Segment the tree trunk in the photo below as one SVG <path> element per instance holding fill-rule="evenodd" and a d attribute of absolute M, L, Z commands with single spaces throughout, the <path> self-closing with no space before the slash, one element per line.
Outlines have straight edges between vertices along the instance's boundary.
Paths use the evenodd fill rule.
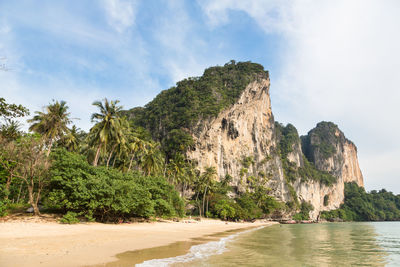
<path fill-rule="evenodd" d="M 107 166 L 107 169 L 109 167 L 109 163 L 111 159 L 113 153 L 117 145 L 116 143 L 112 148 L 112 149 L 109 155 L 106 166 Z"/>
<path fill-rule="evenodd" d="M 21 180 L 19 191 L 17 198 L 16 203 L 19 203 L 20 198 L 23 184 L 23 183 Z"/>
<path fill-rule="evenodd" d="M 182 186 L 182 197 L 184 197 L 186 189 L 186 183 L 184 182 Z"/>
<path fill-rule="evenodd" d="M 37 201 L 34 200 L 33 190 L 32 186 L 28 185 L 29 201 L 29 202 L 31 205 L 33 209 L 34 213 L 35 216 L 39 216 L 40 214 L 39 207 L 38 209 Z"/>
<path fill-rule="evenodd" d="M 203 196 L 203 204 L 202 202 L 203 215 L 206 215 L 204 214 L 205 208 L 205 198 L 207 190 L 207 186 L 206 185 L 205 190 Z"/>
<path fill-rule="evenodd" d="M 131 157 L 128 169 L 129 172 L 131 170 L 132 164 L 134 158 L 134 154 L 132 154 L 132 157 Z"/>
<path fill-rule="evenodd" d="M 112 167 L 114 168 L 117 156 L 116 158 L 115 156 L 113 162 Z"/>
<path fill-rule="evenodd" d="M 209 197 L 207 197 L 206 200 L 206 212 L 205 213 L 207 218 L 209 216 L 207 216 L 209 204 Z"/>
<path fill-rule="evenodd" d="M 93 162 L 93 166 L 97 166 L 98 161 L 101 147 L 101 143 L 100 143 L 96 152 L 95 158 Z"/>
<path fill-rule="evenodd" d="M 51 150 L 54 140 L 52 139 L 51 138 L 50 143 L 46 156 L 47 154 L 47 157 L 49 157 Z"/>
<path fill-rule="evenodd" d="M 5 189 L 7 193 L 4 198 L 6 200 L 8 200 L 10 192 L 9 193 L 9 189 L 11 184 L 12 179 L 12 175 L 10 175 L 7 179 Z"/>

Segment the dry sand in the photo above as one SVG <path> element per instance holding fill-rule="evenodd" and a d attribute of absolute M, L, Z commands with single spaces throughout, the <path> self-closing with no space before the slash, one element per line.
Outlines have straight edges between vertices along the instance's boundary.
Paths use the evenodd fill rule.
<path fill-rule="evenodd" d="M 192 239 L 225 231 L 274 224 L 273 222 L 237 223 L 227 223 L 216 220 L 203 220 L 199 222 L 186 223 L 182 222 L 165 222 L 122 224 L 117 225 L 94 223 L 87 224 L 65 225 L 54 222 L 35 222 L 13 221 L 0 223 L 0 266 L 61 266 L 81 266 L 99 264 L 115 261 L 115 255 L 123 252 L 163 246 L 180 241 L 188 241 Z"/>

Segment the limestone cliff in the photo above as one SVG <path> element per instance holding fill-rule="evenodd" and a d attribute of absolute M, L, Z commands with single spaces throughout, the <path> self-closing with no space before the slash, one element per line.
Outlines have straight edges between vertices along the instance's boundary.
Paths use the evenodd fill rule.
<path fill-rule="evenodd" d="M 268 186 L 273 189 L 274 195 L 284 201 L 288 199 L 286 186 L 283 177 L 283 173 L 280 159 L 277 153 L 277 145 L 275 135 L 274 123 L 269 94 L 269 89 L 270 83 L 269 79 L 259 79 L 249 84 L 243 92 L 238 100 L 234 105 L 223 111 L 215 118 L 207 123 L 202 122 L 203 127 L 193 137 L 194 141 L 194 145 L 193 149 L 187 152 L 187 156 L 198 163 L 198 167 L 201 171 L 210 166 L 215 167 L 219 178 L 229 175 L 233 178 L 232 185 L 236 187 L 240 191 L 244 191 L 247 183 L 247 177 L 254 176 L 262 176 L 263 179 L 268 180 Z"/>
<path fill-rule="evenodd" d="M 266 193 L 287 204 L 285 212 L 273 216 L 289 216 L 299 211 L 303 203 L 309 203 L 315 208 L 310 213 L 312 219 L 316 219 L 321 211 L 335 209 L 344 201 L 344 183 L 354 181 L 363 187 L 363 178 L 359 167 L 356 146 L 345 137 L 335 124 L 324 122 L 320 123 L 304 137 L 300 138 L 295 127 L 290 124 L 285 126 L 274 121 L 269 93 L 270 87 L 269 73 L 259 64 L 248 62 L 238 62 L 232 61 L 222 66 L 217 66 L 206 69 L 201 77 L 193 77 L 180 81 L 175 86 L 163 91 L 144 107 L 125 111 L 125 115 L 136 125 L 147 129 L 153 139 L 160 143 L 167 162 L 176 156 L 184 154 L 199 171 L 199 178 L 207 167 L 215 167 L 218 179 L 231 180 L 231 196 L 262 189 Z"/>
<path fill-rule="evenodd" d="M 303 147 L 305 154 L 315 165 L 318 169 L 329 172 L 336 177 L 342 177 L 344 182 L 355 182 L 360 186 L 364 186 L 362 174 L 359 165 L 357 155 L 357 149 L 355 145 L 345 137 L 345 136 L 334 123 L 328 122 L 319 122 L 316 127 L 310 131 L 306 137 L 303 137 Z"/>
<path fill-rule="evenodd" d="M 344 199 L 344 182 L 354 181 L 363 187 L 363 178 L 358 163 L 356 148 L 333 123 L 320 123 L 301 141 L 293 125 L 291 129 L 275 125 L 269 94 L 270 81 L 266 79 L 260 79 L 250 83 L 243 92 L 236 103 L 219 113 L 217 117 L 205 123 L 203 121 L 199 130 L 193 135 L 194 143 L 193 149 L 187 152 L 187 157 L 195 161 L 201 171 L 210 166 L 215 167 L 219 178 L 229 175 L 233 178 L 232 184 L 238 192 L 245 191 L 249 177 L 258 177 L 265 181 L 266 191 L 282 201 L 303 202 L 310 202 L 315 209 L 309 214 L 312 219 L 316 219 L 321 211 L 334 209 L 338 208 Z M 332 177 L 333 181 L 323 179 L 327 177 Z"/>

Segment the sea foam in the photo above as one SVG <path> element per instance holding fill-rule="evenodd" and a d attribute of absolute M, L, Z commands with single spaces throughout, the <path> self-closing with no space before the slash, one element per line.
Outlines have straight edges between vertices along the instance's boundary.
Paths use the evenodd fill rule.
<path fill-rule="evenodd" d="M 264 225 L 259 227 L 237 233 L 220 239 L 220 240 L 192 246 L 187 254 L 179 256 L 167 258 L 160 259 L 156 259 L 145 261 L 142 263 L 134 265 L 137 267 L 151 267 L 155 266 L 159 267 L 163 267 L 178 263 L 185 263 L 200 259 L 204 260 L 205 259 L 213 255 L 217 255 L 221 254 L 227 250 L 226 244 L 238 236 L 242 234 L 257 230 L 265 227 Z"/>

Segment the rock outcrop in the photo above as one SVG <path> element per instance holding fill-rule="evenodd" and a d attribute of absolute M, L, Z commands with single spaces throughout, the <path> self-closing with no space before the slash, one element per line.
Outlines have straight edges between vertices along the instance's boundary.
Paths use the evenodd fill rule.
<path fill-rule="evenodd" d="M 306 137 L 303 137 L 303 147 L 305 154 L 315 165 L 318 169 L 329 172 L 336 177 L 342 177 L 344 182 L 355 182 L 360 186 L 364 186 L 362 173 L 359 166 L 357 154 L 357 149 L 355 145 L 345 137 L 344 133 L 339 130 L 338 126 L 331 122 L 319 122 L 315 128 L 310 131 Z"/>
<path fill-rule="evenodd" d="M 187 157 L 197 162 L 198 167 L 201 171 L 210 166 L 215 167 L 219 178 L 229 175 L 233 178 L 232 185 L 243 191 L 247 183 L 246 178 L 250 176 L 264 176 L 261 178 L 269 180 L 268 186 L 273 189 L 274 195 L 283 201 L 288 199 L 286 186 L 284 181 L 282 168 L 279 156 L 276 152 L 277 146 L 275 135 L 274 120 L 271 108 L 269 93 L 270 82 L 269 79 L 259 79 L 249 84 L 243 92 L 238 101 L 234 105 L 223 111 L 215 118 L 207 123 L 202 122 L 202 129 L 193 136 L 194 142 L 194 148 L 187 152 Z"/>
<path fill-rule="evenodd" d="M 238 192 L 245 191 L 249 178 L 257 177 L 263 180 L 267 191 L 281 201 L 308 202 L 315 208 L 310 213 L 311 219 L 317 219 L 320 212 L 324 210 L 330 210 L 338 208 L 344 199 L 344 183 L 353 181 L 363 187 L 363 178 L 359 167 L 356 146 L 345 137 L 335 124 L 326 122 L 319 123 L 316 128 L 310 131 L 301 141 L 294 127 L 288 134 L 277 131 L 272 111 L 269 93 L 270 83 L 269 79 L 259 79 L 250 83 L 242 93 L 238 101 L 218 114 L 214 119 L 206 122 L 201 122 L 201 127 L 193 134 L 194 144 L 193 149 L 187 152 L 187 157 L 195 161 L 201 171 L 208 167 L 215 167 L 220 180 L 228 174 L 232 177 L 232 186 L 236 187 Z M 336 178 L 331 184 L 323 180 L 319 176 L 332 176 Z M 303 177 L 305 173 L 309 173 L 312 168 L 312 177 Z"/>

